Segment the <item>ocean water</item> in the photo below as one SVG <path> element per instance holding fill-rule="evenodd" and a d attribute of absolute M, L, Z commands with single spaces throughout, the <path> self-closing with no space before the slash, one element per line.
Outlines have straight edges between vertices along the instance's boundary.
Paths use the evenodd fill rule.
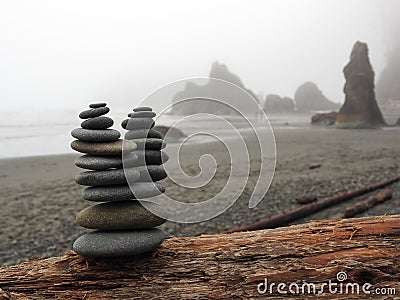
<path fill-rule="evenodd" d="M 0 159 L 7 158 L 57 154 L 75 153 L 69 146 L 74 139 L 70 134 L 72 129 L 79 127 L 82 120 L 78 117 L 79 111 L 68 110 L 62 111 L 36 111 L 30 110 L 27 111 L 2 112 L 2 116 L 0 119 Z M 219 136 L 225 138 L 233 137 L 235 133 L 220 124 L 221 121 L 212 117 L 208 118 L 204 118 L 199 119 L 183 120 L 175 126 L 188 135 L 195 134 L 199 132 L 210 132 L 215 133 Z M 182 116 L 163 115 L 157 119 L 157 125 L 163 125 L 170 126 L 182 119 Z M 109 115 L 114 119 L 115 123 L 113 128 L 119 129 L 123 135 L 124 130 L 120 126 L 120 122 L 126 118 L 126 112 L 120 111 L 112 111 Z M 213 140 L 215 138 L 202 134 L 194 136 L 187 141 L 191 143 L 202 143 Z M 245 129 L 249 125 L 241 119 L 230 116 L 224 118 L 235 124 L 236 127 Z M 258 124 L 262 127 L 266 124 Z"/>

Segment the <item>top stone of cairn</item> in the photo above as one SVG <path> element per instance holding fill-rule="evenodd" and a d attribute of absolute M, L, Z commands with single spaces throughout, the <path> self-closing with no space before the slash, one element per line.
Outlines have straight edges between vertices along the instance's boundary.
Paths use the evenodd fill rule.
<path fill-rule="evenodd" d="M 89 108 L 96 108 L 103 107 L 107 106 L 107 103 L 103 102 L 101 103 L 93 103 L 89 105 Z"/>
<path fill-rule="evenodd" d="M 138 108 L 134 108 L 133 111 L 135 112 L 148 111 L 152 111 L 152 108 L 150 107 L 136 107 Z"/>

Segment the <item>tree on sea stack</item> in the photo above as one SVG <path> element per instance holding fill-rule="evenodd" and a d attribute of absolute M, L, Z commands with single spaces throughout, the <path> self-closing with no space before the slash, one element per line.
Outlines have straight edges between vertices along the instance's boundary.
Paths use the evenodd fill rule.
<path fill-rule="evenodd" d="M 336 119 L 336 127 L 341 128 L 372 128 L 387 125 L 377 104 L 375 96 L 374 75 L 375 75 L 370 62 L 368 54 L 368 44 L 357 41 L 352 50 L 350 57 L 350 62 L 345 66 L 343 71 L 346 81 L 344 88 L 345 97 L 345 101 Z"/>

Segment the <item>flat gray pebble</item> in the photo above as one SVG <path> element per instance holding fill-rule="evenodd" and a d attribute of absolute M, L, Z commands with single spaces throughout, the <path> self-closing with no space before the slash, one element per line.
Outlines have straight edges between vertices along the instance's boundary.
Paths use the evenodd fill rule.
<path fill-rule="evenodd" d="M 72 136 L 77 139 L 81 141 L 88 142 L 110 142 L 118 140 L 120 136 L 120 132 L 116 130 L 112 129 L 106 129 L 98 130 L 79 128 L 75 128 L 71 133 Z"/>
<path fill-rule="evenodd" d="M 70 146 L 74 150 L 79 152 L 84 153 L 95 155 L 106 156 L 121 156 L 123 152 L 134 151 L 137 147 L 136 143 L 131 141 L 123 140 L 119 139 L 119 140 L 112 142 L 87 142 L 76 140 L 72 141 Z"/>
<path fill-rule="evenodd" d="M 148 229 L 129 231 L 103 231 L 99 230 L 88 233 L 78 238 L 73 245 L 73 250 L 79 254 L 86 257 L 122 257 L 138 255 L 155 250 L 165 239 L 165 234 L 162 230 L 155 228 Z"/>
<path fill-rule="evenodd" d="M 110 127 L 114 124 L 114 122 L 111 118 L 104 116 L 98 116 L 100 117 L 91 118 L 86 120 L 81 123 L 81 127 L 85 129 L 106 129 Z"/>
<path fill-rule="evenodd" d="M 130 166 L 134 166 L 155 165 L 161 165 L 165 163 L 169 160 L 169 156 L 164 152 L 163 151 L 151 150 L 136 150 L 131 153 L 137 154 L 138 160 L 134 161 L 125 162 L 124 166 L 128 167 Z"/>
<path fill-rule="evenodd" d="M 99 103 L 93 103 L 88 106 L 91 108 L 96 108 L 103 107 L 107 106 L 107 103 L 103 102 Z"/>
<path fill-rule="evenodd" d="M 139 130 L 134 130 L 126 132 L 124 138 L 128 140 L 144 138 L 155 138 L 162 139 L 162 135 L 157 131 L 150 129 L 151 130 L 145 129 L 137 129 Z"/>
<path fill-rule="evenodd" d="M 127 201 L 107 202 L 94 205 L 86 208 L 79 212 L 76 217 L 77 223 L 82 227 L 91 229 L 112 230 L 118 230 L 141 229 L 152 228 L 163 224 L 166 220 L 158 216 L 160 214 L 165 215 L 165 210 L 159 205 L 155 203 L 147 201 L 146 207 L 150 206 L 151 207 L 150 211 L 141 204 L 141 202 L 129 200 Z M 157 213 L 153 214 L 151 210 Z"/>
<path fill-rule="evenodd" d="M 133 118 L 152 118 L 156 116 L 156 113 L 151 111 L 135 111 L 137 112 L 130 113 L 129 112 L 128 117 Z"/>
<path fill-rule="evenodd" d="M 139 139 L 133 139 L 132 141 L 136 143 L 137 145 L 137 149 L 140 150 L 145 150 L 143 149 L 150 150 L 160 150 L 165 148 L 166 147 L 166 143 L 163 139 L 155 138 L 143 138 Z"/>
<path fill-rule="evenodd" d="M 138 181 L 140 175 L 139 171 L 132 168 L 128 168 L 126 169 L 114 169 L 98 171 L 89 171 L 83 172 L 75 176 L 75 182 L 81 185 L 90 186 L 94 186 L 123 185 L 127 184 L 126 178 L 129 178 L 130 182 Z"/>
<path fill-rule="evenodd" d="M 122 128 L 130 130 L 141 129 L 149 129 L 153 127 L 154 127 L 155 123 L 153 119 L 149 118 L 129 118 L 131 119 L 127 119 L 123 120 L 121 124 Z"/>
<path fill-rule="evenodd" d="M 108 107 L 100 107 L 96 108 L 92 108 L 88 110 L 83 111 L 79 114 L 79 118 L 84 119 L 94 118 L 100 116 L 107 114 L 110 110 Z"/>
<path fill-rule="evenodd" d="M 84 169 L 95 170 L 104 170 L 112 168 L 122 168 L 123 164 L 122 159 L 122 157 L 104 156 L 105 157 L 100 156 L 84 155 L 76 159 L 75 164 L 77 166 Z"/>
<path fill-rule="evenodd" d="M 91 187 L 85 188 L 82 192 L 82 197 L 86 200 L 98 202 L 116 201 L 120 201 L 136 199 L 143 199 L 153 197 L 165 192 L 164 186 L 157 182 L 137 182 L 129 185 L 113 186 L 109 186 Z M 134 193 L 131 191 L 130 186 L 134 190 Z"/>
<path fill-rule="evenodd" d="M 145 107 L 137 107 L 133 109 L 134 112 L 147 111 L 152 111 L 152 108 L 151 107 L 147 107 L 143 106 Z"/>

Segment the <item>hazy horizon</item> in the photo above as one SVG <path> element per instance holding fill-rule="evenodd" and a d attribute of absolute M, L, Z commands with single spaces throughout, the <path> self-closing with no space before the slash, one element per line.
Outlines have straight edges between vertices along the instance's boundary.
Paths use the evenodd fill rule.
<path fill-rule="evenodd" d="M 2 44 L 0 51 L 0 87 L 1 111 L 21 109 L 52 110 L 80 108 L 93 101 L 107 101 L 113 109 L 132 106 L 154 90 L 170 82 L 186 78 L 208 76 L 212 62 L 218 61 L 227 65 L 230 71 L 238 75 L 247 87 L 256 93 L 273 94 L 292 97 L 297 87 L 306 81 L 314 81 L 329 99 L 335 102 L 344 102 L 342 68 L 348 61 L 353 44 L 358 40 L 368 43 L 370 56 L 377 80 L 386 63 L 386 53 L 398 43 L 395 11 L 400 5 L 395 0 L 383 0 L 321 1 L 315 0 L 293 1 L 203 1 L 199 2 L 157 1 L 134 2 L 130 1 L 17 1 L 0 3 L 0 33 Z"/>

